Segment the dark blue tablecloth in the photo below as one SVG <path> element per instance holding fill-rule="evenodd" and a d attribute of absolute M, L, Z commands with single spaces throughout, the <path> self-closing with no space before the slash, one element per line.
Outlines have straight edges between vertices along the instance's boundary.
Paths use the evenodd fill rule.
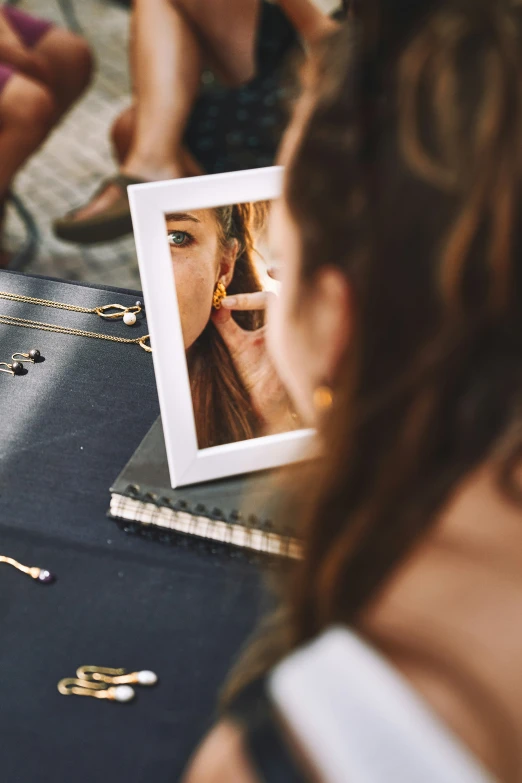
<path fill-rule="evenodd" d="M 0 565 L 0 778 L 3 783 L 104 783 L 110 781 L 165 783 L 178 780 L 190 753 L 213 719 L 217 691 L 234 656 L 259 615 L 263 601 L 258 573 L 250 563 L 214 556 L 205 550 L 172 548 L 123 534 L 106 516 L 109 500 L 108 488 L 159 413 L 151 357 L 137 347 L 0 325 L 0 361 L 9 361 L 12 353 L 38 347 L 45 359 L 21 378 L 0 374 L 0 553 L 56 572 L 59 581 L 48 588 L 5 565 Z M 155 670 L 161 679 L 158 687 L 140 689 L 132 705 L 59 695 L 55 684 L 84 664 Z M 110 302 L 133 303 L 138 294 L 0 272 L 0 289 L 87 306 Z M 145 331 L 142 323 L 135 332 L 121 323 L 105 324 L 93 316 L 0 301 L 0 312 L 127 337 Z"/>

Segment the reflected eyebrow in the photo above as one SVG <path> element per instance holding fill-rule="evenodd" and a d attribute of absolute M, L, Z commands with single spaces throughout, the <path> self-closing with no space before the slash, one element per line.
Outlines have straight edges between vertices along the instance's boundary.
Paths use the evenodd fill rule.
<path fill-rule="evenodd" d="M 165 215 L 166 223 L 171 221 L 176 222 L 180 222 L 189 221 L 198 223 L 202 222 L 198 218 L 188 213 L 170 213 Z"/>

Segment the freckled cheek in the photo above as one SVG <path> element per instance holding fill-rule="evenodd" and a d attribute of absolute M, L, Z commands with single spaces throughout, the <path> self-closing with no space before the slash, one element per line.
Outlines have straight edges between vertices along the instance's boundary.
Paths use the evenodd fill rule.
<path fill-rule="evenodd" d="M 189 348 L 202 333 L 209 319 L 211 310 L 214 281 L 212 271 L 208 269 L 206 274 L 196 263 L 177 260 L 174 266 L 174 271 L 179 308 L 185 347 Z"/>

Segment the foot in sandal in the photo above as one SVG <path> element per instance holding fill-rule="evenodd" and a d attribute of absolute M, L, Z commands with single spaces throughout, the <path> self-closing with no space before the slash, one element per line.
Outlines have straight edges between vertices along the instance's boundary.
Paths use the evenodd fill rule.
<path fill-rule="evenodd" d="M 62 240 L 80 244 L 94 244 L 113 240 L 132 232 L 132 224 L 127 193 L 127 187 L 132 184 L 141 184 L 144 180 L 119 173 L 104 180 L 90 201 L 84 206 L 70 212 L 53 222 L 53 230 L 55 235 Z"/>
<path fill-rule="evenodd" d="M 127 193 L 127 187 L 132 184 L 137 184 L 162 179 L 160 175 L 144 177 L 136 176 L 122 171 L 104 180 L 87 204 L 69 212 L 64 217 L 56 219 L 53 223 L 53 230 L 56 236 L 62 240 L 80 244 L 93 244 L 114 240 L 132 232 L 132 224 Z M 198 163 L 187 150 L 182 150 L 181 158 L 183 169 L 170 172 L 170 176 L 164 175 L 165 179 L 183 176 L 193 176 L 204 173 Z"/>

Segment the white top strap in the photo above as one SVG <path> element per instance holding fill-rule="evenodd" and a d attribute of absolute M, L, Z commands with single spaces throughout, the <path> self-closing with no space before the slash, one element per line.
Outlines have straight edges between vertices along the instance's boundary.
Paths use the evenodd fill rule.
<path fill-rule="evenodd" d="M 349 630 L 339 627 L 326 631 L 316 640 L 292 654 L 278 665 L 269 676 L 268 686 L 272 699 L 326 783 L 493 783 L 493 779 L 472 755 L 430 710 L 409 684 L 383 657 Z"/>

